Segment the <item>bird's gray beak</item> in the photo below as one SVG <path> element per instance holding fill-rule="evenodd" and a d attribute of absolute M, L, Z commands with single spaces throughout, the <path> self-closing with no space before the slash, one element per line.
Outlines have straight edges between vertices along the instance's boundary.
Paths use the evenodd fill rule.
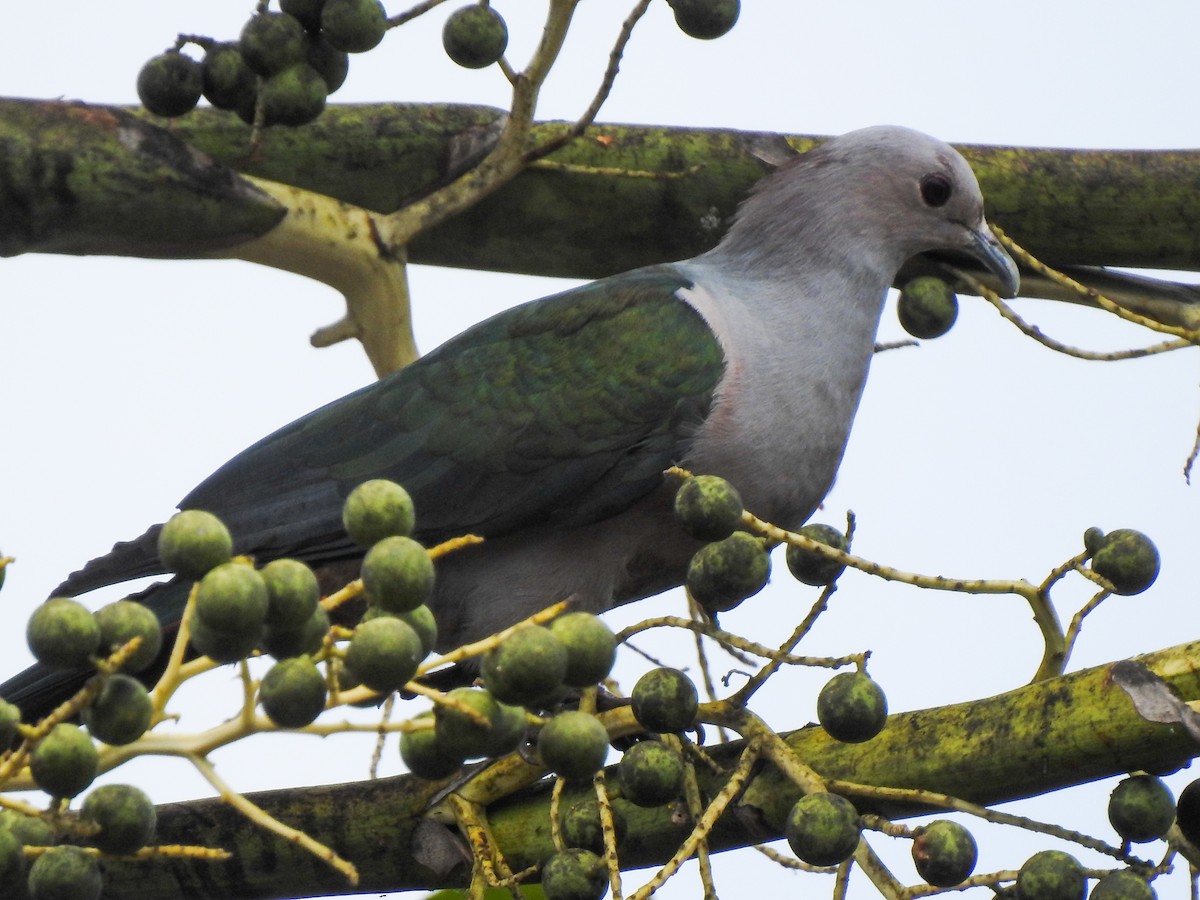
<path fill-rule="evenodd" d="M 1017 296 L 1020 284 L 1018 268 L 1012 258 L 1001 245 L 985 221 L 981 221 L 979 227 L 971 231 L 971 246 L 969 251 L 985 268 L 999 279 L 1000 285 L 999 295 L 1004 298 L 1011 298 Z"/>

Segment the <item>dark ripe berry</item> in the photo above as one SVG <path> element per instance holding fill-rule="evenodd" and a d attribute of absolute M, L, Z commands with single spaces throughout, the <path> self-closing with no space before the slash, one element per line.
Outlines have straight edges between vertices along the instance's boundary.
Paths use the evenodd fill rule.
<path fill-rule="evenodd" d="M 973 873 L 978 855 L 977 845 L 969 830 L 956 822 L 945 820 L 936 820 L 918 830 L 912 848 L 912 856 L 918 873 L 927 883 L 939 887 L 950 887 L 960 884 Z"/>
<path fill-rule="evenodd" d="M 1145 842 L 1163 838 L 1176 818 L 1175 802 L 1171 792 L 1162 780 L 1154 776 L 1144 774 L 1132 776 L 1121 781 L 1111 793 L 1108 805 L 1108 815 L 1110 822 L 1119 835 L 1125 840 L 1133 842 Z"/>
<path fill-rule="evenodd" d="M 95 788 L 84 800 L 81 810 L 81 819 L 100 825 L 100 831 L 89 839 L 97 848 L 106 853 L 117 854 L 132 854 L 153 841 L 156 824 L 156 810 L 149 797 L 140 789 L 131 785 L 111 784 Z"/>
<path fill-rule="evenodd" d="M 877 683 L 864 673 L 856 671 L 836 674 L 822 689 L 817 700 L 818 720 L 830 736 L 839 741 L 847 743 L 859 743 L 870 739 L 881 731 L 886 721 L 888 709 L 885 695 Z"/>
<path fill-rule="evenodd" d="M 789 570 L 796 579 L 805 584 L 813 586 L 824 586 L 840 576 L 845 567 L 843 564 L 828 558 L 818 552 L 789 544 L 785 552 L 785 560 Z M 843 551 L 848 551 L 848 544 L 843 533 L 828 525 L 817 523 L 810 523 L 799 529 L 798 534 Z"/>
<path fill-rule="evenodd" d="M 593 716 L 583 712 L 571 710 L 559 713 L 549 720 L 538 735 L 538 752 L 543 762 L 555 775 L 569 781 L 588 779 L 604 765 L 609 750 L 608 736 L 604 726 Z"/>
<path fill-rule="evenodd" d="M 860 833 L 856 809 L 850 801 L 839 795 L 820 792 L 806 795 L 798 800 L 789 813 L 785 828 L 785 835 L 793 851 L 799 859 L 813 866 L 833 866 L 845 861 L 854 853 L 858 845 Z"/>
<path fill-rule="evenodd" d="M 912 336 L 921 339 L 932 339 L 944 335 L 955 323 L 958 312 L 958 300 L 950 285 L 941 278 L 930 276 L 922 276 L 911 280 L 902 286 L 898 302 L 897 313 L 901 326 Z"/>
<path fill-rule="evenodd" d="M 1159 572 L 1160 560 L 1156 547 L 1146 535 L 1133 529 L 1117 529 L 1105 535 L 1100 547 L 1093 554 L 1091 566 L 1094 571 L 1112 583 L 1116 594 L 1129 596 L 1143 592 L 1153 584 Z"/>
<path fill-rule="evenodd" d="M 39 662 L 52 669 L 77 669 L 89 666 L 100 645 L 100 628 L 90 611 L 80 603 L 68 598 L 53 598 L 42 603 L 31 616 L 28 622 L 26 632 L 28 646 Z"/>
<path fill-rule="evenodd" d="M 673 11 L 677 25 L 685 34 L 698 39 L 715 39 L 727 33 L 737 21 L 740 11 L 740 0 L 667 0 Z"/>
<path fill-rule="evenodd" d="M 131 675 L 115 674 L 106 679 L 99 693 L 90 705 L 82 709 L 81 718 L 93 738 L 111 745 L 123 745 L 131 743 L 141 737 L 149 727 L 153 711 L 153 705 L 146 687 Z"/>
<path fill-rule="evenodd" d="M 234 43 L 215 44 L 207 49 L 202 65 L 203 85 L 203 95 L 216 109 L 235 110 L 253 106 L 257 91 L 257 76 L 246 64 L 238 45 Z"/>
<path fill-rule="evenodd" d="M 275 724 L 283 728 L 301 728 L 312 723 L 324 710 L 328 692 L 325 678 L 308 656 L 298 656 L 276 662 L 263 678 L 259 692 L 259 699 L 266 714 Z"/>
<path fill-rule="evenodd" d="M 12 745 L 16 739 L 21 718 L 19 709 L 16 705 L 4 700 L 0 699 L 0 753 L 2 753 Z"/>
<path fill-rule="evenodd" d="M 266 626 L 263 631 L 261 644 L 264 651 L 276 659 L 280 660 L 305 654 L 314 655 L 319 651 L 330 628 L 329 614 L 319 605 L 306 622 L 298 628 L 290 628 L 282 626 Z"/>
<path fill-rule="evenodd" d="M 321 34 L 334 47 L 348 53 L 359 53 L 369 51 L 381 42 L 387 29 L 387 14 L 379 0 L 326 0 L 321 15 Z"/>
<path fill-rule="evenodd" d="M 91 738 L 76 725 L 60 722 L 30 753 L 30 766 L 33 777 L 39 788 L 54 797 L 74 797 L 88 787 L 95 778 L 98 764 L 98 753 Z"/>
<path fill-rule="evenodd" d="M 301 562 L 291 559 L 278 559 L 269 563 L 258 571 L 267 589 L 268 607 L 264 622 L 268 625 L 289 628 L 299 628 L 309 620 L 317 609 L 320 599 L 320 589 L 316 576 L 308 566 Z"/>
<path fill-rule="evenodd" d="M 260 635 L 269 605 L 267 588 L 260 574 L 248 565 L 238 562 L 221 564 L 207 573 L 199 583 L 195 603 L 195 615 L 206 627 L 231 635 Z"/>
<path fill-rule="evenodd" d="M 1132 870 L 1124 869 L 1111 872 L 1098 880 L 1089 896 L 1089 900 L 1155 900 L 1156 894 L 1147 881 Z"/>
<path fill-rule="evenodd" d="M 421 605 L 411 610 L 395 614 L 397 618 L 409 625 L 417 634 L 421 641 L 422 647 L 426 655 L 433 651 L 436 645 L 438 633 L 437 624 L 431 609 L 425 605 Z"/>
<path fill-rule="evenodd" d="M 212 569 L 230 560 L 232 555 L 232 539 L 228 530 L 216 516 L 202 510 L 185 510 L 175 515 L 163 525 L 157 540 L 157 552 L 167 570 L 185 578 L 200 579 Z"/>
<path fill-rule="evenodd" d="M 760 539 L 744 532 L 736 532 L 723 540 L 705 545 L 692 558 L 686 574 L 686 586 L 697 602 L 710 612 L 727 611 L 762 589 L 769 579 L 771 568 L 770 558 Z"/>
<path fill-rule="evenodd" d="M 1017 894 L 1022 900 L 1083 900 L 1086 888 L 1086 877 L 1077 860 L 1069 854 L 1054 850 L 1045 850 L 1034 854 L 1020 868 L 1016 882 Z"/>
<path fill-rule="evenodd" d="M 13 897 L 23 897 L 25 886 L 26 863 L 21 840 L 10 830 L 0 827 L 0 896 Z"/>
<path fill-rule="evenodd" d="M 658 741 L 648 740 L 637 743 L 624 754 L 618 766 L 622 796 L 630 802 L 641 807 L 654 807 L 672 801 L 678 797 L 682 789 L 684 774 L 684 759 L 678 751 Z"/>
<path fill-rule="evenodd" d="M 259 99 L 264 111 L 264 123 L 270 125 L 299 126 L 314 121 L 324 110 L 328 91 L 326 82 L 318 72 L 306 63 L 297 63 L 265 79 L 260 87 Z"/>
<path fill-rule="evenodd" d="M 482 716 L 482 723 L 460 709 L 439 703 L 434 710 L 436 738 L 449 754 L 463 760 L 487 756 L 494 743 L 494 731 L 504 715 L 501 706 L 488 691 L 469 688 L 459 688 L 448 692 L 448 698 Z"/>
<path fill-rule="evenodd" d="M 253 15 L 243 27 L 239 40 L 242 55 L 249 68 L 259 75 L 268 77 L 303 61 L 306 49 L 306 33 L 300 21 L 294 17 L 284 13 L 267 12 Z"/>
<path fill-rule="evenodd" d="M 547 900 L 601 900 L 609 886 L 608 871 L 602 859 L 588 850 L 573 848 L 557 852 L 544 864 L 541 875 L 543 891 Z"/>
<path fill-rule="evenodd" d="M 37 857 L 29 868 L 28 890 L 31 900 L 97 900 L 101 896 L 103 881 L 98 860 L 79 847 L 67 845 L 53 848 Z"/>
<path fill-rule="evenodd" d="M 412 628 L 397 618 L 385 616 L 360 623 L 346 649 L 345 663 L 368 688 L 381 693 L 389 693 L 400 688 L 414 676 L 424 654 L 420 639 Z"/>
<path fill-rule="evenodd" d="M 439 741 L 433 727 L 433 712 L 425 712 L 414 718 L 413 722 L 427 722 L 430 727 L 401 733 L 399 747 L 402 760 L 411 773 L 426 780 L 439 780 L 454 774 L 461 767 L 463 759 L 447 751 Z"/>
<path fill-rule="evenodd" d="M 593 794 L 570 805 L 562 815 L 560 823 L 564 842 L 567 846 L 589 850 L 602 855 L 605 851 L 602 823 L 600 819 L 599 804 Z M 614 801 L 610 803 L 616 845 L 620 846 L 627 830 L 627 822 L 618 802 Z"/>
<path fill-rule="evenodd" d="M 729 482 L 719 476 L 701 475 L 683 481 L 674 498 L 674 512 L 683 529 L 694 538 L 708 542 L 722 540 L 734 532 L 740 524 L 744 508 L 739 494 Z"/>
<path fill-rule="evenodd" d="M 568 664 L 567 650 L 548 628 L 538 625 L 526 625 L 513 632 L 509 638 L 487 652 L 483 657 L 481 671 L 486 687 L 499 700 L 506 703 L 524 705 L 533 703 L 563 683 Z"/>
<path fill-rule="evenodd" d="M 316 32 L 320 27 L 321 13 L 326 0 L 280 0 L 279 6 L 281 11 L 296 18 L 311 32 Z"/>
<path fill-rule="evenodd" d="M 409 611 L 425 603 L 432 594 L 435 576 L 433 564 L 425 548 L 411 538 L 402 536 L 390 536 L 377 541 L 364 556 L 362 567 L 363 590 L 368 603 L 394 613 Z"/>
<path fill-rule="evenodd" d="M 563 615 L 552 621 L 548 628 L 567 650 L 567 669 L 563 679 L 564 683 L 572 687 L 587 687 L 598 683 L 608 676 L 615 660 L 616 644 L 614 633 L 602 620 L 588 612 L 579 611 Z"/>
<path fill-rule="evenodd" d="M 237 662 L 250 656 L 258 647 L 262 639 L 264 630 L 261 626 L 257 630 L 242 632 L 229 632 L 210 627 L 198 617 L 194 616 L 191 623 L 190 642 L 197 653 L 221 664 Z"/>
<path fill-rule="evenodd" d="M 694 684 L 686 674 L 674 668 L 660 667 L 645 673 L 636 683 L 631 693 L 632 711 L 638 722 L 649 731 L 657 733 L 678 733 L 691 727 L 698 713 L 698 695 Z"/>
<path fill-rule="evenodd" d="M 122 667 L 123 671 L 136 673 L 144 670 L 157 658 L 162 646 L 162 636 L 161 625 L 154 613 L 143 604 L 129 600 L 120 600 L 102 607 L 93 615 L 100 629 L 99 655 L 108 656 L 135 637 L 141 638 L 141 642 Z"/>
<path fill-rule="evenodd" d="M 173 50 L 152 58 L 144 64 L 137 77 L 137 93 L 144 107 L 153 114 L 166 117 L 173 117 L 183 115 L 195 107 L 201 95 L 203 84 L 203 77 L 200 64 L 180 52 Z"/>
<path fill-rule="evenodd" d="M 348 73 L 349 61 L 347 53 L 335 48 L 322 37 L 314 37 L 309 40 L 306 53 L 306 62 L 320 74 L 326 85 L 328 95 L 342 87 Z"/>
<path fill-rule="evenodd" d="M 343 526 L 353 541 L 363 547 L 370 547 L 387 536 L 409 536 L 414 528 L 415 513 L 411 497 L 399 484 L 383 479 L 374 479 L 361 484 L 348 495 L 343 507 Z"/>
<path fill-rule="evenodd" d="M 1200 846 L 1200 779 L 1191 782 L 1183 789 L 1177 801 L 1176 816 L 1176 821 L 1184 837 L 1194 845 Z"/>
<path fill-rule="evenodd" d="M 450 59 L 460 66 L 473 69 L 484 68 L 497 62 L 504 54 L 508 41 L 508 33 L 505 21 L 495 10 L 485 6 L 471 5 L 456 10 L 447 20 L 443 29 L 443 46 Z"/>

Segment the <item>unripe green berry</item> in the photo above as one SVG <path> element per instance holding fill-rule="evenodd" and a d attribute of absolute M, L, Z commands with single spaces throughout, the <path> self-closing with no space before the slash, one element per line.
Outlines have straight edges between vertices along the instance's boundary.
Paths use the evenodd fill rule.
<path fill-rule="evenodd" d="M 711 475 L 700 475 L 683 481 L 675 495 L 674 502 L 675 515 L 686 532 L 696 539 L 708 542 L 722 540 L 734 532 L 740 524 L 744 509 L 741 497 L 731 484 L 722 477 Z"/>
<path fill-rule="evenodd" d="M 184 510 L 174 516 L 163 525 L 157 540 L 157 552 L 167 570 L 184 578 L 199 579 L 216 567 L 229 561 L 232 555 L 232 539 L 227 528 L 216 516 L 201 510 Z"/>
<path fill-rule="evenodd" d="M 100 629 L 99 655 L 110 655 L 135 637 L 140 638 L 140 643 L 122 667 L 123 671 L 136 673 L 145 670 L 158 656 L 162 647 L 162 626 L 155 614 L 147 607 L 139 602 L 128 600 L 120 600 L 102 607 L 93 615 Z"/>
<path fill-rule="evenodd" d="M 387 19 L 386 12 L 379 0 L 326 0 L 321 15 L 321 34 L 335 48 L 350 53 L 359 53 L 371 50 L 381 42 L 387 29 Z"/>
<path fill-rule="evenodd" d="M 398 619 L 384 616 L 360 623 L 356 629 L 347 649 L 345 663 L 366 686 L 381 693 L 389 693 L 400 688 L 413 677 L 424 655 L 419 637 L 411 627 Z"/>
<path fill-rule="evenodd" d="M 251 567 L 239 562 L 229 562 L 216 567 L 200 580 L 196 595 L 195 615 L 205 625 L 214 630 L 228 634 L 260 635 L 269 605 L 268 589 L 259 573 Z"/>
<path fill-rule="evenodd" d="M 761 540 L 745 532 L 735 532 L 723 540 L 705 545 L 692 558 L 686 574 L 686 586 L 697 602 L 710 612 L 727 611 L 762 589 L 769 579 L 771 568 L 770 558 Z"/>
<path fill-rule="evenodd" d="M 29 868 L 28 890 L 31 900 L 98 900 L 104 886 L 98 860 L 79 847 L 67 845 L 55 847 L 37 857 Z"/>
<path fill-rule="evenodd" d="M 132 854 L 153 841 L 156 824 L 156 809 L 150 798 L 140 789 L 132 785 L 110 784 L 95 788 L 84 800 L 81 810 L 81 819 L 100 825 L 100 831 L 91 838 L 92 843 L 103 852 L 113 854 Z"/>
<path fill-rule="evenodd" d="M 411 497 L 399 484 L 383 479 L 374 479 L 361 484 L 349 494 L 343 507 L 343 524 L 350 538 L 363 547 L 371 547 L 386 536 L 411 536 L 415 521 L 415 513 Z"/>
<path fill-rule="evenodd" d="M 203 86 L 203 78 L 200 65 L 193 59 L 175 50 L 171 50 L 147 61 L 137 76 L 137 93 L 144 107 L 153 114 L 166 117 L 180 116 L 194 108 L 200 98 Z"/>
<path fill-rule="evenodd" d="M 1055 850 L 1044 850 L 1034 854 L 1020 868 L 1016 882 L 1017 895 L 1024 900 L 1083 900 L 1086 888 L 1086 877 L 1078 861 L 1072 856 L 1064 852 Z"/>
<path fill-rule="evenodd" d="M 1162 780 L 1154 776 L 1144 774 L 1128 777 L 1117 784 L 1110 796 L 1108 807 L 1108 817 L 1115 830 L 1124 840 L 1141 843 L 1163 838 L 1176 818 L 1175 802 L 1170 790 Z"/>
<path fill-rule="evenodd" d="M 888 709 L 885 695 L 879 685 L 865 673 L 856 671 L 838 673 L 822 688 L 817 701 L 818 720 L 831 737 L 845 743 L 858 743 L 871 739 L 881 731 L 886 722 Z"/>
<path fill-rule="evenodd" d="M 448 56 L 458 65 L 473 69 L 484 68 L 497 62 L 503 55 L 508 43 L 508 31 L 504 19 L 492 8 L 475 4 L 457 9 L 447 20 L 443 29 L 443 46 Z"/>
<path fill-rule="evenodd" d="M 947 333 L 954 324 L 958 313 L 958 303 L 956 295 L 950 285 L 942 279 L 934 276 L 921 276 L 908 281 L 901 289 L 897 309 L 900 325 L 912 336 L 921 339 L 934 339 Z"/>
<path fill-rule="evenodd" d="M 609 884 L 607 867 L 602 859 L 590 851 L 577 848 L 572 848 L 555 853 L 543 866 L 541 875 L 543 891 L 547 900 L 599 900 L 604 896 Z"/>
<path fill-rule="evenodd" d="M 328 692 L 325 678 L 308 656 L 298 656 L 276 662 L 263 678 L 259 692 L 259 699 L 266 714 L 275 724 L 283 728 L 301 728 L 312 723 L 324 710 Z"/>
<path fill-rule="evenodd" d="M 789 544 L 785 552 L 785 559 L 789 570 L 795 578 L 805 584 L 816 586 L 825 586 L 840 576 L 845 567 L 842 563 L 832 560 L 815 551 Z M 817 523 L 809 523 L 799 529 L 798 534 L 831 547 L 844 551 L 848 551 L 848 544 L 843 533 L 829 525 Z"/>
<path fill-rule="evenodd" d="M 580 611 L 566 614 L 555 619 L 548 626 L 551 632 L 567 650 L 567 667 L 562 681 L 572 687 L 587 687 L 598 683 L 608 676 L 615 660 L 616 646 L 615 636 L 611 630 L 602 620 L 588 612 Z"/>
<path fill-rule="evenodd" d="M 559 777 L 571 781 L 589 778 L 604 765 L 608 752 L 608 736 L 606 730 L 594 716 L 578 711 L 566 711 L 556 715 L 544 725 L 538 737 L 538 752 L 544 764 Z"/>
<path fill-rule="evenodd" d="M 480 672 L 488 689 L 500 702 L 523 705 L 531 704 L 563 682 L 568 666 L 567 650 L 548 628 L 538 625 L 526 625 L 514 631 L 510 637 L 484 654 Z"/>
<path fill-rule="evenodd" d="M 1159 572 L 1160 564 L 1159 554 L 1154 544 L 1144 533 L 1131 529 L 1116 529 L 1106 535 L 1093 555 L 1091 563 L 1092 570 L 1112 583 L 1116 594 L 1129 596 L 1143 592 L 1153 584 Z"/>
<path fill-rule="evenodd" d="M 153 705 L 146 687 L 139 681 L 131 676 L 115 673 L 106 679 L 99 693 L 91 703 L 82 710 L 81 718 L 91 735 L 98 740 L 111 745 L 123 745 L 131 743 L 141 737 L 149 727 L 153 711 Z"/>
<path fill-rule="evenodd" d="M 937 820 L 918 829 L 912 848 L 912 856 L 918 873 L 927 883 L 939 887 L 951 887 L 959 884 L 969 877 L 974 869 L 978 855 L 977 845 L 971 833 L 964 826 L 949 820 Z"/>
<path fill-rule="evenodd" d="M 657 733 L 678 733 L 692 726 L 698 711 L 698 694 L 694 684 L 688 676 L 677 669 L 662 667 L 646 672 L 635 684 L 631 694 L 632 712 L 639 723 L 649 731 Z"/>
<path fill-rule="evenodd" d="M 54 669 L 77 669 L 89 666 L 100 645 L 100 628 L 90 611 L 80 603 L 68 598 L 53 598 L 41 604 L 30 617 L 26 632 L 29 648 L 41 664 Z"/>
<path fill-rule="evenodd" d="M 800 860 L 815 866 L 830 866 L 837 865 L 849 858 L 857 849 L 861 830 L 857 820 L 857 811 L 851 802 L 840 795 L 818 792 L 801 797 L 792 808 L 785 825 L 785 835 L 793 851 Z"/>
<path fill-rule="evenodd" d="M 677 26 L 690 37 L 707 40 L 722 36 L 732 29 L 738 18 L 740 11 L 740 0 L 667 0 L 673 11 Z"/>
<path fill-rule="evenodd" d="M 262 77 L 267 78 L 303 61 L 306 49 L 307 36 L 300 21 L 291 15 L 275 12 L 267 12 L 254 15 L 246 23 L 239 38 L 239 44 L 245 62 L 249 68 Z"/>
<path fill-rule="evenodd" d="M 659 741 L 647 740 L 638 743 L 624 753 L 618 767 L 622 796 L 631 803 L 641 807 L 659 806 L 678 798 L 682 788 L 684 775 L 684 760 L 679 752 Z"/>
<path fill-rule="evenodd" d="M 394 613 L 410 611 L 426 602 L 432 594 L 435 575 L 433 564 L 426 549 L 412 538 L 401 536 L 390 536 L 377 541 L 364 556 L 362 567 L 363 588 L 368 603 Z"/>
<path fill-rule="evenodd" d="M 77 726 L 67 723 L 59 723 L 30 753 L 30 766 L 33 777 L 39 788 L 54 797 L 74 797 L 88 787 L 95 778 L 98 765 L 98 753 L 90 737 Z"/>

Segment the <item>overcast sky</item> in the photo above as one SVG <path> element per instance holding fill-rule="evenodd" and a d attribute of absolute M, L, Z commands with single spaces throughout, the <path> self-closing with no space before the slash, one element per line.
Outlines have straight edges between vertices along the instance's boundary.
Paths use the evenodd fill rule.
<path fill-rule="evenodd" d="M 174 502 L 229 456 L 275 428 L 372 378 L 356 344 L 313 351 L 307 335 L 340 316 L 340 298 L 325 286 L 249 264 L 30 256 L 0 261 L 0 550 L 18 557 L 1 595 L 14 623 L 1 637 L 6 674 L 29 660 L 18 623 L 70 570 L 172 513 Z M 858 513 L 857 551 L 882 562 L 932 574 L 1040 579 L 1079 549 L 1086 526 L 1139 528 L 1154 537 L 1165 561 L 1162 576 L 1145 596 L 1112 599 L 1090 618 L 1071 665 L 1074 669 L 1179 643 L 1198 636 L 1194 576 L 1197 495 L 1180 474 L 1197 428 L 1196 352 L 1107 365 L 1068 359 L 1032 344 L 976 298 L 964 298 L 958 324 L 947 337 L 877 358 L 839 479 L 818 519 L 840 524 L 848 508 Z M 1074 0 L 1056 2 L 747 3 L 737 28 L 722 40 L 701 43 L 679 33 L 661 0 L 638 28 L 602 120 L 833 135 L 875 122 L 905 124 L 954 142 L 1091 147 L 1167 148 L 1200 146 L 1194 97 L 1200 81 L 1200 6 L 1183 0 L 1138 4 Z M 817 656 L 872 649 L 871 670 L 898 711 L 987 696 L 1025 684 L 1042 653 L 1037 631 L 1021 600 L 933 595 L 851 574 L 803 650 Z M 177 31 L 234 38 L 254 3 L 64 0 L 15 5 L 0 32 L 0 95 L 135 103 L 134 78 L 143 61 L 171 44 Z M 440 28 L 453 3 L 391 34 L 375 52 L 355 59 L 338 101 L 454 101 L 504 105 L 508 87 L 499 72 L 458 70 L 440 51 Z M 562 281 L 418 268 L 411 272 L 419 344 L 426 350 L 495 310 L 562 288 Z M 350 740 L 259 739 L 216 756 L 223 773 L 240 789 L 364 777 L 371 749 Z M 543 117 L 573 118 L 587 105 L 628 2 L 587 0 L 539 111 Z M 1099 312 L 1040 301 L 1021 301 L 1019 310 L 1057 337 L 1095 350 L 1154 342 Z M 780 558 L 773 585 L 725 624 L 772 643 L 802 615 L 816 594 L 791 582 Z M 716 884 L 723 898 L 767 896 L 778 890 L 829 890 L 750 852 L 719 859 Z M 780 730 L 810 722 L 822 674 L 784 673 L 763 696 L 760 712 Z M 1026 812 L 1108 838 L 1106 785 L 1027 803 Z M 1014 867 L 1048 841 L 979 828 L 982 871 Z M 494 0 L 511 25 L 510 58 L 518 67 L 540 33 L 541 2 Z M 140 774 L 160 801 L 208 793 L 181 762 L 154 761 Z M 612 614 L 613 625 L 683 609 L 680 597 L 668 595 Z M 1058 593 L 1065 621 L 1091 592 L 1077 578 Z M 905 845 L 875 840 L 902 878 L 913 880 Z M 660 657 L 687 666 L 686 641 L 647 641 Z M 690 872 L 659 894 L 673 899 L 698 896 Z M 647 664 L 628 653 L 618 673 L 627 689 Z M 1185 896 L 1186 878 L 1158 881 L 1161 898 Z M 904 336 L 886 313 L 881 339 Z M 385 755 L 384 774 L 400 771 L 394 746 Z M 1177 791 L 1192 777 L 1183 772 L 1169 779 Z M 873 895 L 860 876 L 851 895 Z M 188 728 L 208 721 L 191 711 Z"/>

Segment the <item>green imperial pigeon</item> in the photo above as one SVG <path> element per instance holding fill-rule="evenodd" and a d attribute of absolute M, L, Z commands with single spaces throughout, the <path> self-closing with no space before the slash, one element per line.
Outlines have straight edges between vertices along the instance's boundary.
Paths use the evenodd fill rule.
<path fill-rule="evenodd" d="M 697 544 L 673 521 L 670 465 L 728 478 L 754 513 L 786 528 L 799 528 L 816 508 L 835 477 L 867 375 L 886 292 L 906 259 L 929 250 L 974 258 L 1015 295 L 1019 274 L 985 223 L 981 193 L 966 160 L 942 141 L 899 127 L 871 127 L 829 140 L 760 181 L 717 247 L 693 259 L 633 270 L 501 312 L 401 370 L 287 425 L 235 457 L 185 497 L 179 507 L 208 510 L 226 522 L 238 551 L 262 562 L 295 557 L 316 568 L 327 590 L 356 576 L 362 552 L 343 531 L 341 508 L 348 491 L 369 478 L 391 478 L 411 492 L 417 513 L 417 538 L 428 544 L 472 532 L 486 541 L 438 560 L 433 608 L 443 649 L 476 640 L 565 598 L 594 613 L 680 585 Z M 165 570 L 156 553 L 157 526 L 73 574 L 54 594 L 66 597 Z M 0 688 L 5 697 L 29 708 L 46 700 L 46 677 L 30 670 Z M 185 592 L 167 582 L 141 597 L 167 626 L 178 621 Z"/>

